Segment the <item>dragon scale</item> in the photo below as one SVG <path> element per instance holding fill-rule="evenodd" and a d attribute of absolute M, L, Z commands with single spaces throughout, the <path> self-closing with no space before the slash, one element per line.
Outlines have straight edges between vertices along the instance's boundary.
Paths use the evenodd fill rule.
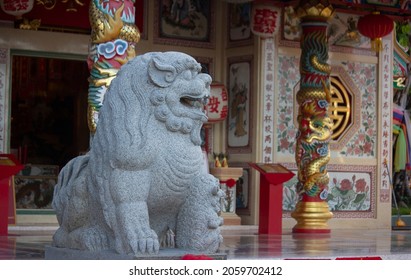
<path fill-rule="evenodd" d="M 322 191 L 328 187 L 329 177 L 326 168 L 326 166 L 330 159 L 330 155 L 328 143 L 331 138 L 332 130 L 332 121 L 328 115 L 328 105 L 330 101 L 329 78 L 331 67 L 327 64 L 328 56 L 328 46 L 325 32 L 316 26 L 311 26 L 306 29 L 301 41 L 302 51 L 300 65 L 301 78 L 300 87 L 296 97 L 299 107 L 298 121 L 299 125 L 299 133 L 297 137 L 296 150 L 296 160 L 298 168 L 298 176 L 303 193 L 310 197 L 318 196 Z"/>

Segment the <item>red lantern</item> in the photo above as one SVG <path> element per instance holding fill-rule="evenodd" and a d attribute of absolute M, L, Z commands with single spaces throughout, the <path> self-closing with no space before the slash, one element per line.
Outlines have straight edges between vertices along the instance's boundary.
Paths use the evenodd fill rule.
<path fill-rule="evenodd" d="M 268 37 L 273 37 L 278 31 L 280 22 L 279 22 L 281 10 L 273 5 L 271 1 L 261 0 L 257 0 L 253 2 L 251 18 L 251 31 L 256 35 L 263 37 L 263 38 Z"/>
<path fill-rule="evenodd" d="M 360 18 L 357 26 L 358 30 L 362 35 L 371 38 L 371 47 L 374 51 L 378 52 L 378 51 L 382 50 L 382 37 L 386 36 L 386 35 L 390 34 L 394 27 L 394 21 L 387 16 L 382 15 L 378 12 L 373 12 L 373 13 Z"/>
<path fill-rule="evenodd" d="M 22 16 L 22 15 L 31 11 L 33 7 L 34 0 L 2 0 L 0 3 L 2 10 L 7 14 L 12 15 L 18 18 Z"/>
<path fill-rule="evenodd" d="M 218 82 L 214 82 L 211 84 L 210 97 L 208 103 L 205 108 L 208 118 L 207 124 L 210 124 L 222 121 L 227 117 L 228 109 L 228 94 L 224 84 Z"/>

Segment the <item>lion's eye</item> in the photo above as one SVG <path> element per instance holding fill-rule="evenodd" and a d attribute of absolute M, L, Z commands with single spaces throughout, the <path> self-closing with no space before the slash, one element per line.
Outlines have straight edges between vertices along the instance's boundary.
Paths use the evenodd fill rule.
<path fill-rule="evenodd" d="M 183 78 L 186 80 L 191 80 L 193 78 L 192 73 L 192 72 L 188 70 L 183 73 Z"/>

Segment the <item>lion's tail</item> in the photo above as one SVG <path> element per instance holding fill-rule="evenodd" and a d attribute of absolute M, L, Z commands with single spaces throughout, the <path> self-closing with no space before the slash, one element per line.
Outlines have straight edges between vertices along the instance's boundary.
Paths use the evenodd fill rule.
<path fill-rule="evenodd" d="M 52 205 L 56 213 L 58 221 L 61 226 L 63 219 L 64 214 L 68 209 L 69 199 L 74 196 L 84 197 L 84 192 L 86 192 L 86 178 L 87 180 L 86 172 L 89 160 L 89 153 L 75 158 L 68 162 L 63 168 L 59 174 L 57 184 L 55 185 Z"/>

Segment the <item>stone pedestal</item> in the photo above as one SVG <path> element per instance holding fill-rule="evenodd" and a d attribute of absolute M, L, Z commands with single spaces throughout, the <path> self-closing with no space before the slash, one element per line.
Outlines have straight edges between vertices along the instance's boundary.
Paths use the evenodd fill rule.
<path fill-rule="evenodd" d="M 192 250 L 174 249 L 168 248 L 164 249 L 160 249 L 159 253 L 157 254 L 138 255 L 138 256 L 133 255 L 121 254 L 116 253 L 114 250 L 92 251 L 86 251 L 73 249 L 53 247 L 54 246 L 45 246 L 45 259 L 48 260 L 181 260 L 182 257 L 187 254 L 200 255 L 205 255 L 212 258 L 216 260 L 226 260 L 228 255 L 221 253 L 204 253 Z"/>
<path fill-rule="evenodd" d="M 222 209 L 221 215 L 224 219 L 224 225 L 241 225 L 241 218 L 235 213 L 236 207 L 236 185 L 229 189 L 226 185 L 227 180 L 232 179 L 236 181 L 243 175 L 243 168 L 222 167 L 220 168 L 210 168 L 210 173 L 214 176 L 220 180 L 220 186 L 223 191 L 228 194 L 229 197 L 227 197 L 222 201 L 222 205 L 221 209 Z"/>

